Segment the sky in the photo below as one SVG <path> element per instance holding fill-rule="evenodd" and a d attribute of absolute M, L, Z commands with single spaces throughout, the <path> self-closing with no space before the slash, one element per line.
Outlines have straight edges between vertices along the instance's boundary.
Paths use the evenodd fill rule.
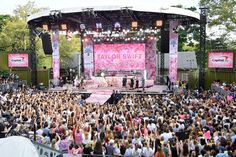
<path fill-rule="evenodd" d="M 181 4 L 185 7 L 189 7 L 194 6 L 198 8 L 198 6 L 199 0 L 33 0 L 36 4 L 37 7 L 48 7 L 51 9 L 74 8 L 73 7 L 89 6 L 106 5 L 131 5 L 133 4 L 140 5 L 144 2 L 145 2 L 149 5 L 160 5 L 160 7 L 162 7 L 174 5 Z M 23 5 L 27 3 L 29 1 L 27 0 L 1 0 L 0 9 L 0 14 L 13 14 L 13 10 L 19 5 Z"/>

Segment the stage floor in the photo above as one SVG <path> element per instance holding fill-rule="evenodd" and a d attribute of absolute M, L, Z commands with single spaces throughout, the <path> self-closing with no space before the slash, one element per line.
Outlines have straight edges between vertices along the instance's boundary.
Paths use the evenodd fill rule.
<path fill-rule="evenodd" d="M 118 91 L 122 93 L 143 93 L 164 94 L 165 92 L 163 91 L 167 90 L 167 86 L 165 85 L 155 85 L 151 87 L 147 88 L 145 88 L 144 92 L 142 90 L 142 88 L 135 89 L 131 89 L 122 87 L 118 88 L 119 87 L 102 87 L 94 88 L 84 89 L 80 89 L 75 87 L 70 84 L 67 84 L 62 87 L 49 88 L 49 91 L 63 91 L 68 90 L 73 92 L 84 93 L 92 93 L 97 91 L 98 92 L 103 92 L 101 91 L 107 92 L 114 91 L 112 90 Z"/>

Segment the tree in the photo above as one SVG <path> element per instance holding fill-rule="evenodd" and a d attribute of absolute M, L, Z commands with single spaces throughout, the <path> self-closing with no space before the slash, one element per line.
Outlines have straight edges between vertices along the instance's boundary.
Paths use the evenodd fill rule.
<path fill-rule="evenodd" d="M 27 25 L 25 21 L 19 20 L 17 18 L 13 17 L 11 20 L 7 21 L 5 25 L 3 26 L 2 31 L 0 34 L 0 45 L 4 47 L 5 47 L 5 51 L 9 52 L 10 51 L 27 50 L 29 47 L 29 32 L 27 28 Z"/>
<path fill-rule="evenodd" d="M 47 8 L 38 8 L 35 4 L 35 2 L 28 1 L 25 5 L 18 5 L 14 11 L 15 17 L 19 18 L 20 20 L 27 21 L 27 17 L 30 15 L 40 12 L 41 11 L 49 9 Z"/>
<path fill-rule="evenodd" d="M 64 67 L 68 67 L 69 66 L 69 62 L 72 58 L 74 53 L 77 53 L 81 51 L 80 37 L 79 39 L 78 36 L 73 36 L 71 40 L 70 41 L 68 40 L 67 39 L 65 35 L 60 35 L 59 39 L 60 41 L 59 40 L 60 44 L 59 42 L 60 47 L 59 49 L 60 53 L 61 63 Z"/>
<path fill-rule="evenodd" d="M 226 44 L 228 48 L 235 48 L 235 45 L 234 45 L 236 41 L 235 39 L 236 31 L 236 1 L 234 0 L 200 0 L 200 5 L 208 8 L 207 13 L 208 17 L 208 25 L 211 29 L 212 33 L 208 36 L 210 37 L 219 38 Z M 213 28 L 216 28 L 214 31 Z M 216 39 L 212 39 L 210 40 L 214 40 Z"/>
<path fill-rule="evenodd" d="M 210 27 L 215 26 L 225 26 L 221 28 L 223 28 L 228 32 L 235 31 L 236 27 L 236 1 L 234 0 L 201 0 L 200 3 L 200 5 L 208 8 L 208 17 L 209 25 Z"/>
<path fill-rule="evenodd" d="M 34 2 L 29 2 L 25 4 L 27 5 L 17 6 L 17 7 L 14 11 L 15 16 L 10 17 L 9 15 L 4 15 L 0 16 L 0 29 L 1 27 L 0 35 L 0 45 L 5 49 L 3 50 L 9 52 L 14 51 L 25 51 L 29 50 L 29 31 L 27 23 L 27 19 L 28 15 L 47 9 L 45 8 L 38 8 L 36 7 Z M 4 20 L 1 20 L 1 16 L 2 18 Z"/>
<path fill-rule="evenodd" d="M 8 21 L 12 18 L 11 17 L 10 15 L 0 15 L 0 32 L 2 32 L 2 28 L 6 25 L 7 21 Z"/>
<path fill-rule="evenodd" d="M 199 36 L 199 28 L 198 24 L 193 24 L 189 25 L 185 25 L 182 29 L 179 29 L 178 33 L 179 37 L 178 48 L 179 51 L 197 51 L 199 50 L 198 46 Z M 180 4 L 177 5 L 173 5 L 172 7 L 180 8 L 185 9 L 192 11 L 196 11 L 198 9 L 195 7 L 184 8 L 184 6 Z"/>

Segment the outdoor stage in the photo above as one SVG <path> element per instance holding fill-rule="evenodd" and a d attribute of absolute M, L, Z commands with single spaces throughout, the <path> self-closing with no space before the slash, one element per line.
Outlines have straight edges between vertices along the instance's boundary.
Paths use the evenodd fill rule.
<path fill-rule="evenodd" d="M 84 89 L 75 87 L 70 84 L 67 84 L 62 87 L 61 87 L 50 88 L 49 91 L 55 92 L 68 91 L 75 92 L 81 94 L 89 94 L 90 96 L 86 99 L 86 103 L 95 103 L 104 104 L 112 96 L 113 92 L 113 91 L 117 91 L 121 94 L 123 95 L 134 94 L 153 95 L 154 94 L 166 94 L 167 86 L 165 85 L 155 85 L 151 87 L 146 87 L 143 92 L 142 90 L 143 90 L 142 88 L 132 89 L 121 87 L 120 88 L 109 86 L 111 87 L 104 87 L 88 88 Z"/>

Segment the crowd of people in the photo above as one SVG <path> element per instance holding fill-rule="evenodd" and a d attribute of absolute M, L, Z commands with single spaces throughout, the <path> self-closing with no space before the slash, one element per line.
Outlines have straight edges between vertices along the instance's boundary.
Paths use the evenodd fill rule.
<path fill-rule="evenodd" d="M 226 91 L 235 92 L 236 92 L 236 83 L 235 82 L 231 83 L 227 83 L 223 82 L 223 83 L 219 80 L 217 80 L 215 81 L 211 84 L 217 87 L 221 87 L 220 88 Z"/>
<path fill-rule="evenodd" d="M 0 71 L 0 92 L 4 93 L 13 92 L 11 91 L 16 91 L 18 87 L 20 87 L 24 86 L 24 82 L 19 81 L 19 76 L 15 74 L 11 73 L 4 74 L 4 73 Z"/>
<path fill-rule="evenodd" d="M 213 93 L 210 91 L 205 91 L 201 93 L 195 93 L 185 92 L 180 94 L 164 95 L 125 95 L 115 104 L 86 104 L 80 94 L 66 91 L 60 92 L 35 92 L 32 90 L 21 90 L 15 92 L 0 94 L 0 136 L 3 137 L 7 134 L 12 134 L 25 136 L 33 139 L 35 133 L 37 142 L 47 145 L 64 153 L 85 155 L 103 155 L 133 157 L 196 157 L 207 156 L 211 157 L 236 156 L 236 103 L 232 100 L 230 101 L 217 93 Z"/>

